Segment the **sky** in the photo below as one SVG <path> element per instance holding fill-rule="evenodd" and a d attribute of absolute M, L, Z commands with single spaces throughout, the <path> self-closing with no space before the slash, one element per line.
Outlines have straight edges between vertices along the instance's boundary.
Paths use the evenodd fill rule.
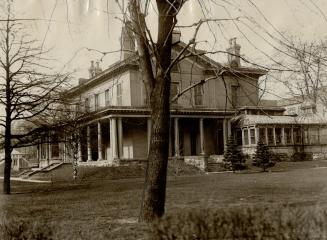
<path fill-rule="evenodd" d="M 178 17 L 178 25 L 180 26 L 192 24 L 205 17 L 211 19 L 226 19 L 211 22 L 202 26 L 197 36 L 198 48 L 214 51 L 227 49 L 229 38 L 236 37 L 241 47 L 241 54 L 251 61 L 265 65 L 271 64 L 272 58 L 277 52 L 281 52 L 280 42 L 285 41 L 285 36 L 289 35 L 308 41 L 326 39 L 327 31 L 327 0 L 192 0 L 188 0 Z M 91 60 L 102 60 L 100 66 L 104 69 L 120 58 L 120 52 L 108 54 L 104 57 L 98 52 L 105 52 L 116 51 L 120 49 L 120 40 L 121 24 L 123 16 L 119 7 L 115 0 L 16 0 L 13 7 L 17 18 L 32 18 L 37 20 L 24 22 L 29 33 L 34 36 L 47 48 L 51 48 L 51 56 L 58 60 L 56 67 L 64 71 L 75 71 L 75 83 L 79 77 L 88 78 L 88 69 Z M 150 2 L 149 12 L 147 22 L 154 37 L 156 36 L 156 10 Z M 194 28 L 180 28 L 182 32 L 182 40 L 187 43 L 194 33 Z M 225 54 L 215 54 L 210 57 L 225 63 L 227 58 Z M 272 80 L 268 84 L 272 92 L 276 92 L 276 86 Z M 227 20 L 236 18 L 240 19 L 236 21 Z M 270 98 L 277 98 L 273 94 Z M 122 4 L 123 0 L 117 0 Z"/>

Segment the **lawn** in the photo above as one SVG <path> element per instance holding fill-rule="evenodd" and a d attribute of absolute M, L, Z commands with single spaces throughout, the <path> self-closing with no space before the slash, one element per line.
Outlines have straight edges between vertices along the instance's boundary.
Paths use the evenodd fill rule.
<path fill-rule="evenodd" d="M 0 214 L 2 218 L 10 215 L 24 219 L 45 223 L 56 228 L 61 234 L 69 239 L 99 239 L 102 235 L 104 239 L 141 239 L 146 238 L 150 227 L 136 223 L 139 212 L 143 182 L 143 178 L 131 178 L 120 180 L 97 179 L 97 181 L 84 181 L 77 184 L 63 182 L 50 184 L 44 183 L 40 184 L 21 182 L 13 182 L 12 195 L 0 195 Z M 315 162 L 291 163 L 282 163 L 276 172 L 258 173 L 218 173 L 206 175 L 168 177 L 166 210 L 169 214 L 181 209 L 198 208 L 218 208 L 246 206 L 274 205 L 286 203 L 303 207 L 315 205 L 325 205 L 327 197 L 327 170 L 325 161 Z"/>

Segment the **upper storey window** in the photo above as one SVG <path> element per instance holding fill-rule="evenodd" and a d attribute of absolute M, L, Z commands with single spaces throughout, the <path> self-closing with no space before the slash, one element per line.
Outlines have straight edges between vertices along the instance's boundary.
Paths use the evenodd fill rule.
<path fill-rule="evenodd" d="M 95 111 L 99 109 L 99 94 L 95 94 L 94 97 L 94 101 L 95 99 L 94 104 Z"/>
<path fill-rule="evenodd" d="M 172 80 L 171 84 L 170 95 L 170 99 L 173 99 L 178 94 L 179 88 L 179 82 L 173 82 Z M 173 104 L 177 104 L 178 101 L 177 100 L 173 102 Z"/>
<path fill-rule="evenodd" d="M 122 88 L 121 83 L 118 83 L 116 87 L 117 87 L 117 104 L 118 106 L 122 106 Z"/>
<path fill-rule="evenodd" d="M 111 105 L 110 98 L 111 100 L 110 95 L 110 90 L 108 89 L 106 90 L 105 91 L 105 106 L 110 106 Z"/>
<path fill-rule="evenodd" d="M 88 111 L 86 112 L 90 111 L 90 103 L 89 98 L 85 98 L 85 104 L 84 102 L 85 111 Z"/>
<path fill-rule="evenodd" d="M 202 106 L 203 104 L 203 85 L 198 85 L 194 87 L 194 102 L 195 106 Z"/>

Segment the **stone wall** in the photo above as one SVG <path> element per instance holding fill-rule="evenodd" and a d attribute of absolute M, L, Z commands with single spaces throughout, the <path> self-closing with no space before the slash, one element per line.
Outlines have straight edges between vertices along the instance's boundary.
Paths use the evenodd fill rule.
<path fill-rule="evenodd" d="M 186 164 L 194 166 L 203 171 L 205 171 L 207 170 L 208 160 L 208 156 L 184 156 L 184 161 Z"/>

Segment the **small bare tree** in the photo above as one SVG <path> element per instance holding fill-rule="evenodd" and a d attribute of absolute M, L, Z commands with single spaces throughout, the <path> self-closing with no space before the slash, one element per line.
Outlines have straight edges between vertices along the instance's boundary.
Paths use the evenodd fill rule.
<path fill-rule="evenodd" d="M 3 136 L 5 157 L 3 192 L 10 195 L 10 186 L 11 166 L 12 162 L 11 155 L 13 148 L 18 147 L 22 140 L 34 132 L 33 130 L 23 133 L 12 134 L 12 124 L 16 121 L 29 121 L 42 113 L 50 107 L 50 105 L 58 99 L 58 94 L 64 86 L 68 75 L 54 73 L 49 66 L 51 60 L 45 57 L 48 51 L 44 50 L 40 44 L 26 33 L 22 21 L 15 19 L 11 9 L 11 2 L 8 0 L 7 5 L 6 21 L 1 21 L 0 34 L 0 70 L 1 74 L 0 93 L 0 103 L 5 109 L 5 113 L 0 120 L 0 125 L 5 128 Z"/>

